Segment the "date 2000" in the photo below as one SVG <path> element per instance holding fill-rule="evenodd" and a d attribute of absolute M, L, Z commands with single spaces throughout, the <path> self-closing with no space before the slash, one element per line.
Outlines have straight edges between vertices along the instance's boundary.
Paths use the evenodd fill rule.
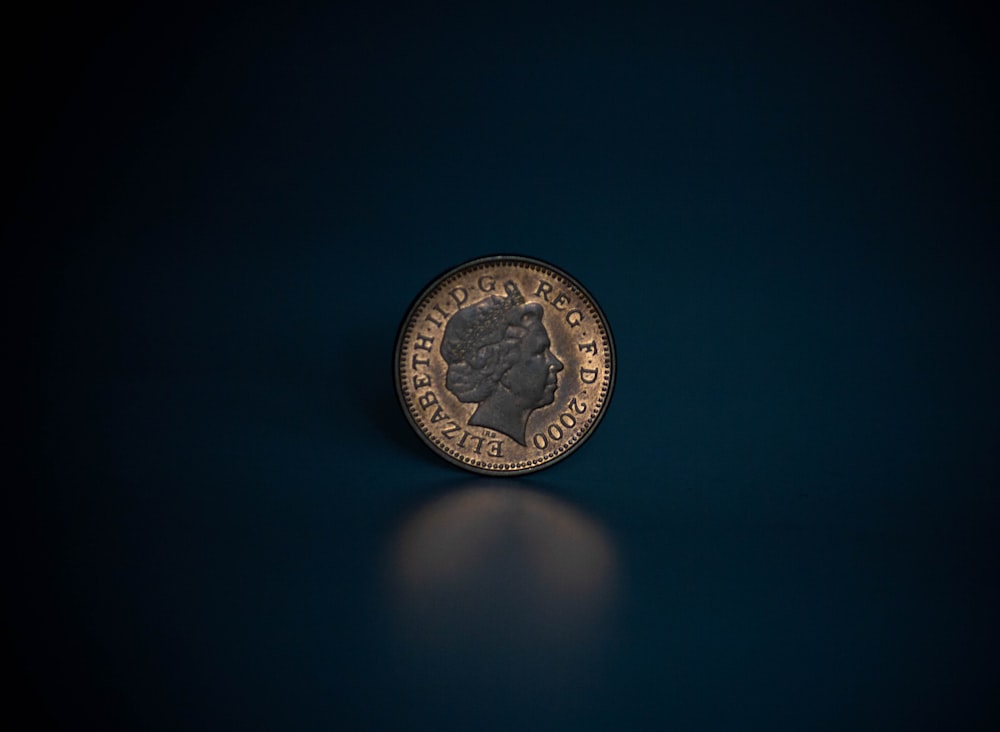
<path fill-rule="evenodd" d="M 535 433 L 532 438 L 533 445 L 540 450 L 546 450 L 550 444 L 562 440 L 567 430 L 571 430 L 577 423 L 577 416 L 585 413 L 587 409 L 586 404 L 579 402 L 576 397 L 569 401 L 567 410 L 560 414 L 555 422 L 549 424 L 543 432 Z"/>

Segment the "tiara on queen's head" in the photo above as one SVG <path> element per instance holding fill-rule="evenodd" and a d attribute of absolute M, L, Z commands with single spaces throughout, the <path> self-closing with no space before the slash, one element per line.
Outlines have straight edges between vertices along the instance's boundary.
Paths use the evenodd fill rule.
<path fill-rule="evenodd" d="M 525 302 L 524 298 L 517 285 L 514 281 L 509 280 L 504 283 L 504 288 L 507 294 L 507 297 L 503 305 L 505 312 L 510 310 L 517 306 L 523 305 Z"/>
<path fill-rule="evenodd" d="M 473 352 L 479 348 L 481 339 L 485 336 L 493 334 L 500 325 L 506 321 L 512 311 L 525 304 L 525 300 L 516 283 L 510 280 L 503 284 L 508 297 L 501 299 L 495 295 L 474 307 L 477 315 L 461 338 L 461 349 L 463 353 Z"/>

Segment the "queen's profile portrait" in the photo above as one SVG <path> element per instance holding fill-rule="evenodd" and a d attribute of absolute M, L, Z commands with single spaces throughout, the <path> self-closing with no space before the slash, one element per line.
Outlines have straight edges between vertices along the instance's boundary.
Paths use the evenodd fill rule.
<path fill-rule="evenodd" d="M 449 391 L 461 401 L 478 405 L 468 424 L 499 431 L 524 446 L 527 421 L 533 410 L 553 403 L 558 385 L 558 375 L 565 365 L 552 353 L 549 336 L 543 324 L 543 309 L 539 303 L 526 303 L 516 283 L 509 281 L 504 285 L 507 297 L 492 295 L 457 311 L 448 322 L 440 348 L 441 355 L 448 365 L 446 384 Z"/>

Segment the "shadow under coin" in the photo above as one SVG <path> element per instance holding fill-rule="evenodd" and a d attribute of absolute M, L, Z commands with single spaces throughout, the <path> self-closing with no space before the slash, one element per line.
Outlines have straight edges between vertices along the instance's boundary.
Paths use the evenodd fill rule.
<path fill-rule="evenodd" d="M 427 660 L 433 657 L 432 667 L 450 682 L 510 685 L 575 683 L 594 668 L 607 639 L 617 587 L 617 559 L 613 544 L 600 524 L 567 502 L 507 481 L 476 481 L 423 505 L 403 521 L 390 546 L 388 574 L 393 614 L 405 648 L 414 654 L 422 675 L 427 674 Z"/>

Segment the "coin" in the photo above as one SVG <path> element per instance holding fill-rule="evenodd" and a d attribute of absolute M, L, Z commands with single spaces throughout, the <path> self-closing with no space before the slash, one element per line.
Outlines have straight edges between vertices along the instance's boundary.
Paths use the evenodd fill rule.
<path fill-rule="evenodd" d="M 518 475 L 546 468 L 573 453 L 592 434 L 606 412 L 614 386 L 617 364 L 612 333 L 598 303 L 577 280 L 551 264 L 524 256 L 498 255 L 474 259 L 435 278 L 416 299 L 399 327 L 394 356 L 395 388 L 406 418 L 427 445 L 441 457 L 467 470 L 488 475 Z"/>

